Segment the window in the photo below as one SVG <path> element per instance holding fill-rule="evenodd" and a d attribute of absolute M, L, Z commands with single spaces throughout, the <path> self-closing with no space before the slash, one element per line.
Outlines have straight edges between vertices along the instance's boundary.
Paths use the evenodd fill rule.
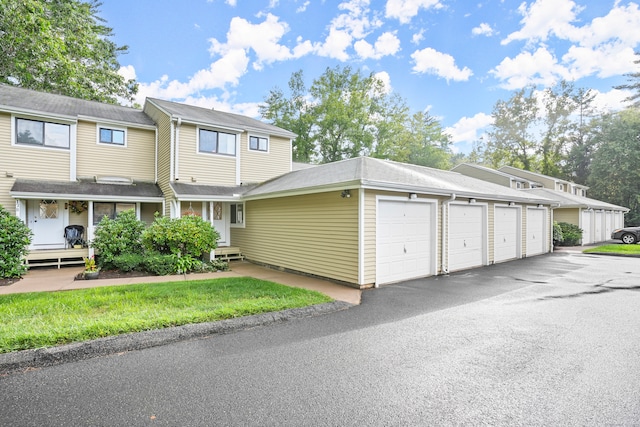
<path fill-rule="evenodd" d="M 100 127 L 99 130 L 99 143 L 110 144 L 125 146 L 125 131 L 123 130 L 106 128 Z"/>
<path fill-rule="evenodd" d="M 39 207 L 39 215 L 40 219 L 54 219 L 58 218 L 58 204 L 57 200 L 41 200 Z"/>
<path fill-rule="evenodd" d="M 199 152 L 229 155 L 235 156 L 236 152 L 236 135 L 222 132 L 200 129 L 199 132 Z"/>
<path fill-rule="evenodd" d="M 70 126 L 62 124 L 39 121 L 26 119 L 16 118 L 16 144 L 25 144 L 59 148 L 69 148 L 70 144 Z"/>
<path fill-rule="evenodd" d="M 250 136 L 249 141 L 249 150 L 264 151 L 264 152 L 268 151 L 268 139 L 263 137 Z"/>
<path fill-rule="evenodd" d="M 236 226 L 244 224 L 244 205 L 241 203 L 232 203 L 230 206 L 231 210 L 230 219 L 231 224 Z"/>
<path fill-rule="evenodd" d="M 128 210 L 135 209 L 137 204 L 133 203 L 109 202 L 95 202 L 93 205 L 93 225 L 97 224 L 101 221 L 104 216 L 106 216 L 111 219 L 115 219 L 116 216 L 121 212 Z"/>
<path fill-rule="evenodd" d="M 516 182 L 516 189 L 521 189 L 522 187 L 522 183 L 520 182 Z"/>

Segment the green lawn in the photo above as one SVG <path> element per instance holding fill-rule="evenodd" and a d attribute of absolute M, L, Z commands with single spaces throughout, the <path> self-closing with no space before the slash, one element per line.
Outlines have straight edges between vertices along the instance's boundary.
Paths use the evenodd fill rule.
<path fill-rule="evenodd" d="M 640 255 L 640 244 L 634 244 L 630 245 L 624 244 L 613 244 L 609 245 L 605 245 L 593 248 L 587 249 L 582 252 L 586 253 L 606 253 L 626 255 Z"/>
<path fill-rule="evenodd" d="M 318 304 L 333 301 L 327 296 L 316 292 L 246 277 L 242 278 L 228 278 L 93 288 L 69 291 L 0 295 L 0 353 L 58 345 L 131 332 L 149 330 L 194 323 L 208 322 Z"/>

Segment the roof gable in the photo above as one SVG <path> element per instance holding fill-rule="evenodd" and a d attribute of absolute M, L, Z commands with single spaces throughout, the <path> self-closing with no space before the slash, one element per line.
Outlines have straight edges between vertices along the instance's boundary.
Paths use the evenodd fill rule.
<path fill-rule="evenodd" d="M 213 126 L 238 128 L 244 131 L 253 132 L 261 132 L 270 135 L 282 136 L 289 138 L 295 138 L 295 134 L 287 130 L 281 128 L 246 116 L 190 105 L 153 98 L 147 98 L 147 101 L 155 105 L 162 110 L 173 117 L 180 118 L 184 121 Z"/>

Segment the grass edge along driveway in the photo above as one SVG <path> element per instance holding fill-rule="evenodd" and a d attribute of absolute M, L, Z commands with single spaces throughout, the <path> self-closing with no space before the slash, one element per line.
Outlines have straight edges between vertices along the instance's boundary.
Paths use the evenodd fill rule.
<path fill-rule="evenodd" d="M 127 333 L 198 323 L 209 322 L 319 304 L 333 301 L 330 297 L 315 291 L 291 287 L 250 277 L 240 277 L 102 287 L 64 291 L 0 295 L 0 353 L 60 345 Z"/>
<path fill-rule="evenodd" d="M 607 245 L 604 245 L 584 250 L 583 253 L 602 254 L 606 254 L 628 256 L 636 256 L 640 257 L 640 244 L 631 245 L 621 244 L 611 244 Z"/>

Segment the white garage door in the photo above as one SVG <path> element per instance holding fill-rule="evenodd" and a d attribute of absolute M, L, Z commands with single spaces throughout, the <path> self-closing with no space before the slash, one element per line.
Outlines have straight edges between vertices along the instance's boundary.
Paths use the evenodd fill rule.
<path fill-rule="evenodd" d="M 594 223 L 594 242 L 600 242 L 605 240 L 604 236 L 603 221 L 604 216 L 602 211 L 597 211 L 595 212 Z"/>
<path fill-rule="evenodd" d="M 519 238 L 520 234 L 519 209 L 515 207 L 510 207 L 496 206 L 494 212 L 494 263 L 517 258 L 519 256 L 518 247 Z"/>
<path fill-rule="evenodd" d="M 435 263 L 432 259 L 435 253 L 434 244 L 436 238 L 434 229 L 435 221 L 432 217 L 435 212 L 432 203 L 386 200 L 380 199 L 378 203 L 377 216 L 377 254 L 376 283 L 381 284 L 427 276 L 434 274 Z"/>
<path fill-rule="evenodd" d="M 582 245 L 593 243 L 592 232 L 592 211 L 587 210 L 583 210 L 581 214 L 582 215 L 581 228 L 583 230 L 582 239 Z"/>
<path fill-rule="evenodd" d="M 604 240 L 605 240 L 609 239 L 611 234 L 613 230 L 613 220 L 614 220 L 612 211 L 606 211 L 605 214 L 605 223 Z"/>
<path fill-rule="evenodd" d="M 449 271 L 453 271 L 480 266 L 485 264 L 486 236 L 485 227 L 485 206 L 481 205 L 465 204 L 466 205 L 451 204 L 449 211 L 449 224 L 448 231 L 449 237 L 448 254 L 448 263 Z"/>
<path fill-rule="evenodd" d="M 527 211 L 527 234 L 526 245 L 527 249 L 526 252 L 527 256 L 531 256 L 547 252 L 546 235 L 546 209 L 535 209 L 529 208 Z"/>

